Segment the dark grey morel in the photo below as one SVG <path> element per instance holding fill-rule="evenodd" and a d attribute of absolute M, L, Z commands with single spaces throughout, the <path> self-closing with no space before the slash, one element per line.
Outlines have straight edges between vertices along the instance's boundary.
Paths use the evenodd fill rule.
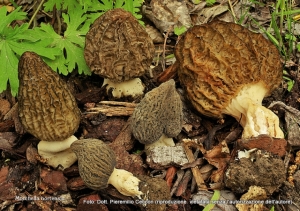
<path fill-rule="evenodd" d="M 115 168 L 116 162 L 116 158 L 113 150 L 106 144 L 100 140 L 96 139 L 82 139 L 74 142 L 71 146 L 71 150 L 73 150 L 76 155 L 78 159 L 78 163 L 79 171 L 80 175 L 87 187 L 95 190 L 99 190 L 107 187 L 108 183 L 112 185 L 122 194 L 126 196 L 139 196 L 143 194 L 139 189 L 139 184 L 140 180 L 132 175 L 133 174 L 125 170 Z"/>

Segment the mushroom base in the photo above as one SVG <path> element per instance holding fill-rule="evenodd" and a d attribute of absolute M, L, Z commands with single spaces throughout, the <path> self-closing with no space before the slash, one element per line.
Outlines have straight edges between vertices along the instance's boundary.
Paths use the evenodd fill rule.
<path fill-rule="evenodd" d="M 130 80 L 122 82 L 114 82 L 108 79 L 104 79 L 103 86 L 107 84 L 107 90 L 113 89 L 112 91 L 112 95 L 117 98 L 121 98 L 122 96 L 126 97 L 127 96 L 131 96 L 133 97 L 143 95 L 144 87 L 141 80 L 139 78 L 135 78 Z"/>
<path fill-rule="evenodd" d="M 173 138 L 171 138 L 167 137 L 164 133 L 157 141 L 150 144 L 145 145 L 145 150 L 147 154 L 152 149 L 156 147 L 167 146 L 175 146 L 175 144 L 173 140 Z"/>
<path fill-rule="evenodd" d="M 108 184 L 110 184 L 114 186 L 120 193 L 126 196 L 132 196 L 132 197 L 136 196 L 140 198 L 140 194 L 141 195 L 144 193 L 140 191 L 139 190 L 139 184 L 140 180 L 134 176 L 133 175 L 132 173 L 122 169 L 118 169 L 114 168 L 114 169 L 110 177 L 109 176 Z"/>
<path fill-rule="evenodd" d="M 242 138 L 246 138 L 255 137 L 261 134 L 266 134 L 278 138 L 284 138 L 284 135 L 282 131 L 279 126 L 279 120 L 277 116 L 270 110 L 261 105 L 262 101 L 264 97 L 268 92 L 264 83 L 263 82 L 259 82 L 254 84 L 249 84 L 243 87 L 235 98 L 231 102 L 226 108 L 223 112 L 234 117 L 243 127 L 244 129 L 242 136 Z"/>
<path fill-rule="evenodd" d="M 74 152 L 70 149 L 70 146 L 74 141 L 79 140 L 74 136 L 72 134 L 72 136 L 63 141 L 52 142 L 44 141 L 40 141 L 37 147 L 38 149 L 38 153 L 42 158 L 46 160 L 46 163 L 54 168 L 57 168 L 60 164 L 63 168 L 67 168 L 77 161 L 77 157 Z"/>

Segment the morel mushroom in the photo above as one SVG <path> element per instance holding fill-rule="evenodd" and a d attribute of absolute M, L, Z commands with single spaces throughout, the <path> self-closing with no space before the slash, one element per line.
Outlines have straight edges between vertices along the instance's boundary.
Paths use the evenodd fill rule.
<path fill-rule="evenodd" d="M 78 128 L 80 121 L 80 111 L 73 96 L 68 88 L 66 83 L 61 79 L 58 74 L 51 69 L 38 55 L 32 52 L 25 52 L 21 57 L 19 63 L 19 84 L 18 103 L 19 115 L 21 122 L 25 130 L 37 138 L 41 140 L 38 145 L 38 152 L 41 157 L 45 159 L 50 166 L 57 167 L 59 164 L 66 168 L 72 165 L 77 160 L 76 156 L 69 148 L 71 143 L 78 139 L 73 135 Z"/>
<path fill-rule="evenodd" d="M 150 65 L 154 56 L 154 46 L 151 39 L 143 27 L 131 13 L 119 8 L 117 9 L 109 10 L 101 16 L 94 22 L 86 36 L 84 55 L 86 61 L 92 72 L 104 77 L 104 85 L 108 84 L 107 89 L 113 88 L 112 93 L 114 97 L 143 95 L 144 87 L 141 81 L 138 77 L 142 76 L 150 67 Z"/>
<path fill-rule="evenodd" d="M 139 189 L 139 184 L 140 180 L 132 175 L 133 174 L 125 170 L 115 168 L 116 162 L 116 158 L 113 150 L 106 144 L 100 140 L 96 139 L 81 139 L 83 140 L 78 140 L 71 144 L 71 148 L 75 153 L 78 158 L 79 173 L 84 182 L 86 186 L 94 190 L 98 190 L 106 188 L 110 184 L 114 186 L 121 194 L 128 196 L 135 196 L 139 197 L 142 193 Z"/>
<path fill-rule="evenodd" d="M 180 97 L 176 90 L 175 86 L 175 82 L 173 79 L 161 84 L 159 87 L 158 87 L 145 94 L 144 98 L 141 101 L 136 107 L 132 115 L 131 120 L 131 126 L 132 132 L 135 138 L 145 145 L 146 151 L 154 147 L 161 146 L 175 146 L 174 142 L 172 138 L 176 136 L 180 133 L 183 123 L 182 104 Z"/>
<path fill-rule="evenodd" d="M 282 67 L 279 53 L 274 45 L 260 34 L 256 34 L 237 24 L 217 21 L 211 23 L 195 26 L 188 30 L 185 35 L 181 38 L 176 46 L 175 54 L 179 67 L 178 73 L 181 84 L 185 88 L 187 96 L 195 108 L 201 113 L 207 116 L 221 118 L 225 114 L 233 116 L 244 127 L 243 138 L 254 137 L 260 134 L 267 134 L 273 137 L 281 138 L 285 136 L 279 126 L 279 119 L 273 112 L 261 105 L 263 98 L 271 93 L 280 84 L 282 77 Z"/>

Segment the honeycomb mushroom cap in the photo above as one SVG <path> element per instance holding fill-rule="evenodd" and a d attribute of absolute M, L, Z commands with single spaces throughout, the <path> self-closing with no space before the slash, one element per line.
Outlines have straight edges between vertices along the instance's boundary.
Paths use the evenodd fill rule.
<path fill-rule="evenodd" d="M 88 66 L 91 68 L 91 71 L 103 77 L 115 82 L 119 82 L 129 80 L 143 75 L 149 68 L 154 55 L 154 46 L 151 39 L 143 27 L 131 13 L 119 8 L 107 11 L 94 22 L 86 36 L 86 40 L 84 52 L 84 56 Z"/>
<path fill-rule="evenodd" d="M 78 160 L 79 173 L 84 182 L 85 182 L 86 186 L 94 190 L 99 190 L 107 187 L 109 179 L 113 171 L 116 164 L 116 158 L 113 150 L 106 144 L 100 140 L 96 139 L 84 139 L 82 140 L 78 140 L 72 143 L 71 148 L 77 156 Z"/>
<path fill-rule="evenodd" d="M 192 27 L 186 33 L 179 41 L 175 50 L 175 55 L 179 65 L 178 73 L 181 84 L 186 90 L 187 96 L 195 108 L 201 113 L 207 116 L 218 118 L 222 117 L 224 109 L 231 103 L 231 99 L 235 98 L 244 86 L 254 84 L 261 82 L 265 88 L 265 95 L 270 94 L 280 83 L 282 79 L 282 66 L 280 60 L 280 54 L 274 45 L 260 34 L 256 34 L 241 26 L 233 23 L 228 23 L 220 21 L 215 21 L 210 23 Z"/>
<path fill-rule="evenodd" d="M 80 121 L 81 114 L 74 97 L 67 86 L 67 84 L 60 78 L 58 74 L 51 69 L 38 55 L 32 52 L 25 52 L 20 59 L 18 68 L 19 74 L 19 85 L 18 102 L 19 116 L 22 124 L 25 130 L 33 135 L 37 138 L 44 141 L 61 141 L 66 139 L 73 135 L 78 128 Z"/>
<path fill-rule="evenodd" d="M 182 103 L 180 97 L 175 88 L 175 82 L 173 79 L 161 84 L 159 87 L 154 89 L 147 93 L 135 109 L 131 118 L 131 126 L 134 137 L 144 144 L 151 144 L 156 141 L 164 134 L 168 137 L 173 137 L 177 136 L 180 132 L 182 127 L 183 120 L 182 107 Z"/>

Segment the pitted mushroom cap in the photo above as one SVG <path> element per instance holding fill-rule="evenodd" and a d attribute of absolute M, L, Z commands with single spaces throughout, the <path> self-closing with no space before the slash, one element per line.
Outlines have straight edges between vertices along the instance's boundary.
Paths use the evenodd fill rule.
<path fill-rule="evenodd" d="M 70 148 L 76 155 L 78 159 L 78 163 L 79 171 L 81 177 L 85 183 L 87 187 L 88 187 L 94 190 L 99 190 L 107 187 L 109 178 L 113 171 L 116 164 L 116 158 L 113 150 L 106 144 L 100 140 L 96 139 L 84 139 L 82 140 L 78 140 L 72 143 Z"/>
<path fill-rule="evenodd" d="M 282 79 L 282 66 L 280 60 L 280 54 L 274 45 L 260 34 L 256 34 L 241 26 L 233 23 L 228 23 L 220 21 L 216 21 L 210 23 L 192 27 L 186 33 L 179 41 L 176 47 L 175 54 L 179 67 L 178 73 L 181 84 L 186 90 L 187 96 L 195 108 L 201 113 L 207 116 L 221 118 L 224 110 L 237 95 L 244 85 L 249 85 L 262 82 L 267 91 L 266 95 L 270 94 L 280 83 Z"/>
<path fill-rule="evenodd" d="M 141 101 L 136 107 L 131 118 L 131 126 L 134 137 L 144 144 L 149 144 L 153 143 L 158 140 L 164 134 L 168 137 L 173 137 L 177 136 L 180 132 L 182 128 L 183 119 L 182 108 L 182 103 L 180 97 L 175 88 L 175 82 L 173 79 L 161 84 L 159 87 L 154 89 L 147 93 Z"/>
<path fill-rule="evenodd" d="M 86 36 L 86 41 L 85 45 L 84 56 L 88 66 L 91 68 L 91 71 L 103 77 L 115 82 L 120 82 L 141 76 L 148 70 L 154 56 L 154 46 L 152 41 L 148 34 L 143 27 L 131 13 L 119 8 L 117 9 L 109 10 L 101 16 L 94 22 Z"/>
<path fill-rule="evenodd" d="M 19 116 L 22 124 L 25 130 L 33 135 L 37 138 L 44 141 L 61 141 L 66 139 L 75 133 L 79 126 L 81 114 L 74 97 L 67 86 L 67 84 L 60 78 L 58 74 L 51 69 L 38 55 L 32 52 L 25 52 L 20 58 L 18 70 L 19 72 L 19 89 L 18 98 Z"/>

